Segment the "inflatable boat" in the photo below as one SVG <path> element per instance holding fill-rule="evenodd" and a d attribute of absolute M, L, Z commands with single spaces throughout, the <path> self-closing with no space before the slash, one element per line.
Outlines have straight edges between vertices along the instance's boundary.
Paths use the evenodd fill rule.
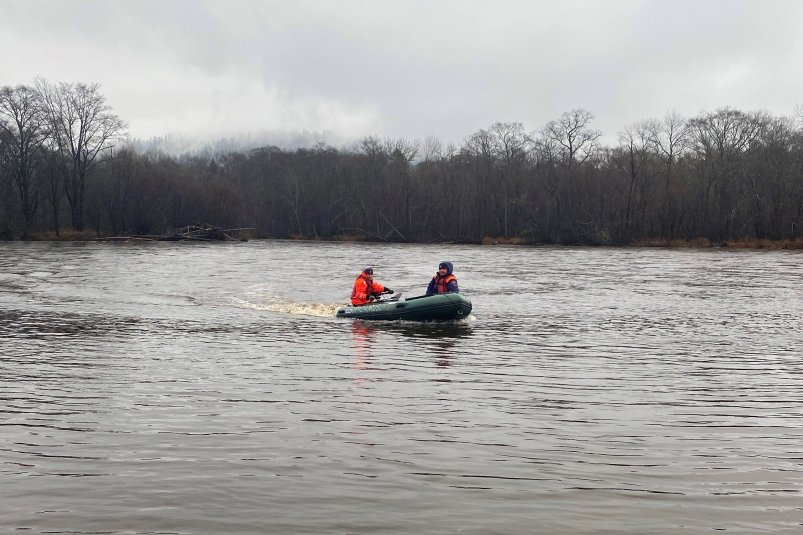
<path fill-rule="evenodd" d="M 467 317 L 472 312 L 472 304 L 470 300 L 456 293 L 422 296 L 395 300 L 391 298 L 385 301 L 359 306 L 348 305 L 337 310 L 336 317 L 370 320 L 438 321 L 456 320 Z"/>

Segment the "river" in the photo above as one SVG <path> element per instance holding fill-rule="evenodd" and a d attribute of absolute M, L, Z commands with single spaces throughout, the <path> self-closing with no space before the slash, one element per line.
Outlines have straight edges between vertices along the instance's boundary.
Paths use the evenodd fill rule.
<path fill-rule="evenodd" d="M 140 534 L 387 533 L 574 534 L 802 533 L 803 523 L 803 255 L 798 251 L 756 251 L 374 244 L 254 241 L 227 243 L 0 243 L 0 533 Z M 464 321 L 442 324 L 358 322 L 333 317 L 362 267 L 373 266 L 378 280 L 409 297 L 421 294 L 440 260 L 453 260 L 462 293 L 473 301 L 474 313 Z"/>

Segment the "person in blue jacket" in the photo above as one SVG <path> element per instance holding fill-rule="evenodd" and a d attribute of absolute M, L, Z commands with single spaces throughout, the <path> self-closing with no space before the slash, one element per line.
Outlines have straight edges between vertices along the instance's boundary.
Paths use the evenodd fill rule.
<path fill-rule="evenodd" d="M 453 273 L 453 263 L 446 261 L 439 263 L 439 267 L 438 271 L 429 283 L 426 293 L 427 296 L 446 293 L 459 293 L 459 290 L 456 276 Z"/>

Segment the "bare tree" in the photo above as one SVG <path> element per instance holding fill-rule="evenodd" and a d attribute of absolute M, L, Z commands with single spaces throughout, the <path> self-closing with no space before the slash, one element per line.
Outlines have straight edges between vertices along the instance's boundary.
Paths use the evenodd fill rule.
<path fill-rule="evenodd" d="M 126 124 L 106 106 L 105 97 L 99 92 L 100 84 L 67 83 L 51 84 L 41 78 L 37 78 L 36 85 L 51 128 L 54 149 L 62 155 L 67 168 L 64 175 L 66 195 L 71 208 L 72 223 L 75 229 L 84 230 L 84 203 L 86 192 L 87 177 L 92 171 L 101 152 L 113 146 L 113 142 L 124 135 Z"/>
<path fill-rule="evenodd" d="M 6 139 L 0 146 L 0 164 L 16 186 L 19 196 L 23 222 L 22 235 L 23 239 L 28 239 L 39 200 L 38 192 L 34 184 L 34 172 L 43 158 L 44 142 L 47 135 L 46 125 L 42 115 L 37 94 L 34 89 L 23 85 L 14 87 L 6 86 L 0 88 L 0 134 Z"/>
<path fill-rule="evenodd" d="M 676 112 L 670 112 L 660 121 L 653 120 L 646 123 L 649 129 L 649 139 L 656 151 L 666 163 L 667 167 L 667 181 L 669 181 L 671 176 L 673 166 L 679 156 L 688 145 L 690 134 L 689 126 L 685 118 Z"/>
<path fill-rule="evenodd" d="M 628 239 L 631 235 L 631 227 L 633 212 L 634 195 L 636 191 L 636 185 L 644 185 L 648 157 L 650 129 L 650 123 L 643 121 L 626 128 L 619 136 L 620 143 L 627 153 L 629 177 L 626 199 L 624 234 Z"/>
<path fill-rule="evenodd" d="M 569 112 L 564 112 L 558 120 L 549 121 L 545 128 L 546 135 L 560 145 L 563 149 L 563 153 L 568 169 L 571 170 L 575 163 L 581 164 L 589 158 L 597 147 L 598 140 L 601 136 L 601 131 L 590 128 L 590 124 L 594 117 L 590 111 L 579 107 Z"/>
<path fill-rule="evenodd" d="M 790 216 L 794 213 L 795 195 L 797 189 L 798 202 L 803 201 L 803 196 L 800 195 L 803 172 L 803 155 L 796 146 L 801 142 L 801 132 L 794 118 L 786 117 L 772 118 L 762 130 L 759 141 L 745 160 L 743 179 L 741 186 L 745 200 L 744 223 L 750 228 L 752 235 L 759 239 L 781 239 L 792 224 Z"/>
<path fill-rule="evenodd" d="M 713 156 L 723 160 L 736 156 L 749 148 L 751 143 L 757 140 L 759 132 L 768 121 L 768 117 L 761 113 L 748 113 L 725 107 L 710 113 L 704 113 L 689 122 L 691 140 L 693 141 L 693 148 L 702 156 Z"/>
<path fill-rule="evenodd" d="M 761 132 L 769 119 L 764 113 L 746 113 L 730 108 L 720 108 L 714 112 L 704 113 L 689 121 L 690 135 L 693 149 L 699 158 L 700 174 L 704 182 L 700 212 L 702 219 L 703 231 L 723 240 L 731 231 L 739 201 L 734 198 L 737 191 L 735 184 L 742 170 L 742 160 L 746 152 L 759 141 Z M 709 216 L 716 212 L 717 217 L 715 221 Z M 712 228 L 707 227 L 713 220 Z"/>
<path fill-rule="evenodd" d="M 551 201 L 554 206 L 550 210 L 550 227 L 553 234 L 560 240 L 562 232 L 558 229 L 562 224 L 562 212 L 567 205 L 564 201 L 577 200 L 576 196 L 566 195 L 566 199 L 561 199 L 564 190 L 573 188 L 577 189 L 577 195 L 583 192 L 582 187 L 575 183 L 575 172 L 576 168 L 586 162 L 598 148 L 598 141 L 601 136 L 601 132 L 590 127 L 593 116 L 589 110 L 578 108 L 562 114 L 559 119 L 548 122 L 542 131 L 542 139 L 540 146 L 557 152 L 562 173 L 554 173 L 554 185 L 551 192 L 552 197 Z"/>
<path fill-rule="evenodd" d="M 491 126 L 490 131 L 492 138 L 492 148 L 496 158 L 501 163 L 499 180 L 503 195 L 502 201 L 503 235 L 510 236 L 509 222 L 511 218 L 509 212 L 524 201 L 518 197 L 522 179 L 523 171 L 528 154 L 533 150 L 533 140 L 526 131 L 523 124 L 518 122 L 507 123 L 497 122 Z"/>
<path fill-rule="evenodd" d="M 664 181 L 663 202 L 660 208 L 664 235 L 672 236 L 677 233 L 682 217 L 678 212 L 678 207 L 675 198 L 680 188 L 675 171 L 676 161 L 688 149 L 692 137 L 689 122 L 676 112 L 670 112 L 661 120 L 653 120 L 646 122 L 649 130 L 649 140 L 655 152 L 661 159 L 665 167 Z"/>
<path fill-rule="evenodd" d="M 442 158 L 444 150 L 442 142 L 437 138 L 433 136 L 428 136 L 423 143 L 423 155 L 424 161 L 435 161 Z"/>
<path fill-rule="evenodd" d="M 417 140 L 408 140 L 404 138 L 392 139 L 384 139 L 384 152 L 389 155 L 396 153 L 404 157 L 408 163 L 412 162 L 417 155 L 420 149 L 420 142 Z"/>
<path fill-rule="evenodd" d="M 475 185 L 474 198 L 474 212 L 476 216 L 476 232 L 483 236 L 487 234 L 487 220 L 494 217 L 497 192 L 495 176 L 495 160 L 493 135 L 487 130 L 480 129 L 464 141 L 464 152 L 471 164 L 471 175 Z"/>

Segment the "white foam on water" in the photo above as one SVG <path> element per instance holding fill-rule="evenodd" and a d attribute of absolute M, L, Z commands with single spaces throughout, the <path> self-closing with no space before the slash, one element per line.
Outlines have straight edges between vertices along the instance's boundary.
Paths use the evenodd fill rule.
<path fill-rule="evenodd" d="M 241 299 L 233 298 L 230 303 L 235 307 L 261 311 L 275 312 L 289 314 L 323 317 L 334 317 L 338 309 L 344 305 L 336 303 L 332 304 L 328 303 L 306 303 L 282 301 L 257 303 Z"/>

